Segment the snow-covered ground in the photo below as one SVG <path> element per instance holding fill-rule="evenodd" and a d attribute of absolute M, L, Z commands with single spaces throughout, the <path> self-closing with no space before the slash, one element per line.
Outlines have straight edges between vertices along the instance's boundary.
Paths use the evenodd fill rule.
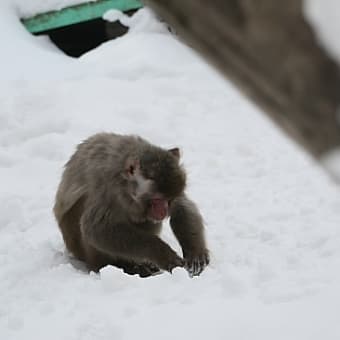
<path fill-rule="evenodd" d="M 221 79 L 189 49 L 152 22 L 119 39 L 107 43 L 78 59 L 67 58 L 44 38 L 35 38 L 25 31 L 18 20 L 13 1 L 2 0 L 0 7 L 0 40 L 2 44 L 0 61 L 0 340 L 157 339 L 314 340 L 340 340 L 339 310 L 340 306 L 340 191 L 316 165 L 272 125 L 262 113 L 246 100 L 228 83 Z M 163 147 L 181 146 L 184 156 L 183 160 L 189 175 L 189 194 L 199 205 L 206 220 L 208 241 L 212 254 L 212 265 L 199 277 L 191 280 L 183 270 L 146 279 L 126 275 L 111 267 L 104 268 L 100 274 L 89 274 L 71 265 L 52 214 L 54 196 L 63 165 L 81 140 L 102 130 L 138 134 Z M 162 236 L 175 248 L 180 250 L 166 225 Z"/>

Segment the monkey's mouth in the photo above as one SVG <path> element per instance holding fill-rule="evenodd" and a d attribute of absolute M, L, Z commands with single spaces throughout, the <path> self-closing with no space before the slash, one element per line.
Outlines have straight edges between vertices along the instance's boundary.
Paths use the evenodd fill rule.
<path fill-rule="evenodd" d="M 149 212 L 150 218 L 156 221 L 161 221 L 167 217 L 168 215 L 169 205 L 167 200 L 160 198 L 152 198 L 150 202 L 150 208 Z"/>

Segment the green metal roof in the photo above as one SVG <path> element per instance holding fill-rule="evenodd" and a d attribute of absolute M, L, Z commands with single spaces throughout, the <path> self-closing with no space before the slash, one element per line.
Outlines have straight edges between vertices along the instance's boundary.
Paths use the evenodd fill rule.
<path fill-rule="evenodd" d="M 138 9 L 142 7 L 140 0 L 99 0 L 94 2 L 89 2 L 82 4 L 65 8 L 58 11 L 53 11 L 40 14 L 30 18 L 23 18 L 22 21 L 29 32 L 34 33 L 38 33 L 49 30 L 83 22 L 99 18 L 101 18 L 106 11 L 111 9 L 115 9 L 123 11 Z"/>

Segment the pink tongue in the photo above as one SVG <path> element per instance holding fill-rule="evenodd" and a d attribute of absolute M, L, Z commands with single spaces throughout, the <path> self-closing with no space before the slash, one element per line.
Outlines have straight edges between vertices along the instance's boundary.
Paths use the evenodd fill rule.
<path fill-rule="evenodd" d="M 160 199 L 156 198 L 158 199 L 152 199 L 151 204 L 151 217 L 154 219 L 159 221 L 164 219 L 168 214 L 168 203 L 166 200 Z"/>

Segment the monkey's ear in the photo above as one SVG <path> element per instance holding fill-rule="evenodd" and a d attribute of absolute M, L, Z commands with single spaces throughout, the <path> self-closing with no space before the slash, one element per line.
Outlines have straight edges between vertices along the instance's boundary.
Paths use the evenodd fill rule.
<path fill-rule="evenodd" d="M 128 158 L 125 164 L 124 175 L 125 176 L 128 178 L 130 178 L 134 176 L 139 169 L 140 168 L 140 164 L 138 159 L 132 158 Z"/>
<path fill-rule="evenodd" d="M 176 148 L 169 149 L 168 152 L 169 152 L 173 155 L 174 155 L 177 160 L 181 159 L 180 158 L 180 149 L 176 147 Z"/>

